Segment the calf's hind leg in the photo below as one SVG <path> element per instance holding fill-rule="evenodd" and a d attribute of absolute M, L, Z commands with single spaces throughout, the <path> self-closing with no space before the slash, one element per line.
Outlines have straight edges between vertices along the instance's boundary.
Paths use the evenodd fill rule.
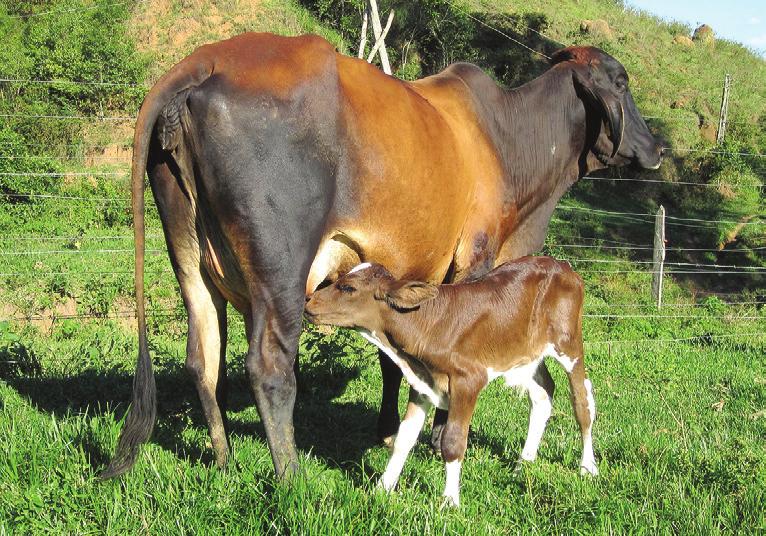
<path fill-rule="evenodd" d="M 583 446 L 582 456 L 580 465 L 582 474 L 598 475 L 598 471 L 593 450 L 592 439 L 592 429 L 596 413 L 591 381 L 587 377 L 583 361 L 582 340 L 577 340 L 562 357 L 560 352 L 558 359 L 567 371 L 570 389 L 570 399 L 581 434 Z M 574 357 L 573 361 L 566 361 L 566 355 Z"/>
<path fill-rule="evenodd" d="M 592 429 L 596 413 L 592 385 L 586 374 L 580 359 L 569 376 L 570 390 L 570 398 L 580 430 L 582 438 L 583 449 L 580 467 L 582 474 L 589 473 L 597 476 L 598 471 L 593 450 L 592 439 Z"/>

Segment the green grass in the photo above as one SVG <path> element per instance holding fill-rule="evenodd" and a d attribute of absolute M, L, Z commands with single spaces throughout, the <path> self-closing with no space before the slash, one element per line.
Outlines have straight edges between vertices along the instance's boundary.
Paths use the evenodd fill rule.
<path fill-rule="evenodd" d="M 661 314 L 692 318 L 654 318 L 646 274 L 611 275 L 587 272 L 594 266 L 553 245 L 579 239 L 575 230 L 599 225 L 598 216 L 557 211 L 547 251 L 571 260 L 587 277 L 586 314 L 632 314 L 632 318 L 585 318 L 586 360 L 595 389 L 598 413 L 594 436 L 601 473 L 596 479 L 579 476 L 579 438 L 569 405 L 565 374 L 554 364 L 550 365 L 558 387 L 552 417 L 537 460 L 518 478 L 511 473 L 526 432 L 528 402 L 495 382 L 482 395 L 472 427 L 463 480 L 462 505 L 456 512 L 439 509 L 444 465 L 423 443 L 412 454 L 397 492 L 389 497 L 373 490 L 387 460 L 387 451 L 373 442 L 381 382 L 374 351 L 351 333 L 340 331 L 327 338 L 310 329 L 304 333 L 301 348 L 302 376 L 294 422 L 305 475 L 289 487 L 275 482 L 269 452 L 243 371 L 245 344 L 242 321 L 232 313 L 229 344 L 232 461 L 225 470 L 215 469 L 196 392 L 184 369 L 186 324 L 164 252 L 149 256 L 150 337 L 159 391 L 158 424 L 135 469 L 119 481 L 101 483 L 94 478 L 114 448 L 130 393 L 136 339 L 131 320 L 107 317 L 130 309 L 130 275 L 85 276 L 77 272 L 131 270 L 132 255 L 95 253 L 95 249 L 131 247 L 129 238 L 105 243 L 88 237 L 129 234 L 127 226 L 102 227 L 94 210 L 90 228 L 69 251 L 66 243 L 34 247 L 76 253 L 3 257 L 4 271 L 38 271 L 36 275 L 3 278 L 0 300 L 17 315 L 55 311 L 54 300 L 74 300 L 77 314 L 102 315 L 94 319 L 70 318 L 34 323 L 15 321 L 0 324 L 0 362 L 0 388 L 0 529 L 16 533 L 136 533 L 205 533 L 221 530 L 231 533 L 517 533 L 744 533 L 765 530 L 766 439 L 766 315 L 756 306 L 729 306 L 715 298 L 696 300 L 669 278 L 665 301 L 690 306 L 665 309 Z M 579 257 L 617 261 L 610 269 L 638 269 L 631 259 L 588 250 Z M 663 339 L 750 332 L 757 335 L 663 343 Z M 52 200 L 38 207 L 44 215 L 63 209 Z M 44 273 L 59 266 L 70 274 L 57 279 Z M 30 246 L 16 242 L 5 246 L 6 253 Z M 150 217 L 149 234 L 157 235 L 157 220 Z M 163 249 L 162 238 L 153 238 L 149 247 Z M 625 302 L 645 306 L 620 309 Z"/>

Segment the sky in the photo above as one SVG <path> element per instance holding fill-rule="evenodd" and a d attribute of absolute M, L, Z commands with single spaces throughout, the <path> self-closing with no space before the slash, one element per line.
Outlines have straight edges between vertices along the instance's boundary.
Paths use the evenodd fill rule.
<path fill-rule="evenodd" d="M 694 28 L 703 23 L 707 24 L 713 28 L 716 36 L 741 43 L 759 52 L 766 58 L 766 0 L 626 0 L 625 4 L 647 11 L 664 19 L 685 22 Z"/>

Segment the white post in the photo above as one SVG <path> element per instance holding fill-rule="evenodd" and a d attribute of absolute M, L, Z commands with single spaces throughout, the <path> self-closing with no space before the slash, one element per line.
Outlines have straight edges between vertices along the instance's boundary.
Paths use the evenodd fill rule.
<path fill-rule="evenodd" d="M 368 0 L 368 7 L 370 14 L 370 18 L 372 23 L 374 36 L 376 41 L 380 39 L 383 34 L 383 31 L 379 16 L 377 4 L 376 0 Z M 391 75 L 392 73 L 386 48 L 383 43 L 380 47 L 380 55 L 382 68 L 385 73 Z"/>
<path fill-rule="evenodd" d="M 368 17 L 368 11 L 366 8 L 363 15 L 363 19 L 361 32 L 361 36 L 358 54 L 358 58 L 364 58 L 364 51 L 367 39 Z"/>
<path fill-rule="evenodd" d="M 720 145 L 724 141 L 727 122 L 729 94 L 731 79 L 730 74 L 726 74 L 724 84 L 719 122 L 717 134 L 717 144 Z"/>
<path fill-rule="evenodd" d="M 654 245 L 653 264 L 652 295 L 657 304 L 658 309 L 662 307 L 662 283 L 664 268 L 664 262 L 666 253 L 665 244 L 665 211 L 664 206 L 660 205 L 655 221 Z"/>
<path fill-rule="evenodd" d="M 383 30 L 382 33 L 375 43 L 367 59 L 367 63 L 371 63 L 374 57 L 378 52 L 381 48 L 381 47 L 385 49 L 385 45 L 384 40 L 387 34 L 390 29 L 394 16 L 394 12 L 395 11 L 391 10 L 386 25 Z M 391 74 L 389 71 L 387 74 Z"/>

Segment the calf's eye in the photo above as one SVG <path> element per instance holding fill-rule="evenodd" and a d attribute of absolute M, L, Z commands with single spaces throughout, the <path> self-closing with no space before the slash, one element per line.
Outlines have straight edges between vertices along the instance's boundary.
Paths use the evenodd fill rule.
<path fill-rule="evenodd" d="M 357 290 L 353 287 L 349 285 L 343 284 L 339 284 L 341 285 L 337 285 L 338 290 L 344 293 L 346 293 L 350 294 L 356 291 Z"/>

